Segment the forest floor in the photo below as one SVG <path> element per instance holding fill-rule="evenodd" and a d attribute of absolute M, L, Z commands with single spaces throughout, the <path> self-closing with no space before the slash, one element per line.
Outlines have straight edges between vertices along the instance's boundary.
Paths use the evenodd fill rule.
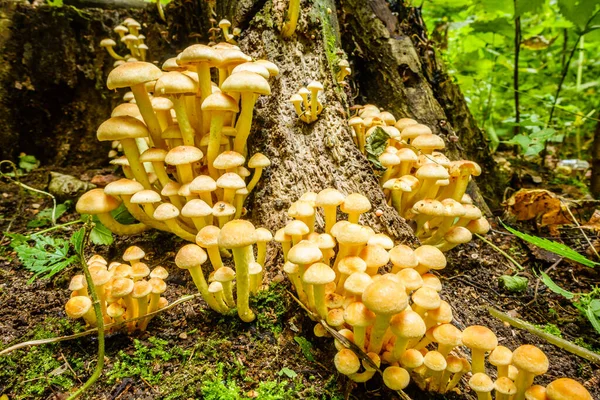
<path fill-rule="evenodd" d="M 251 301 L 258 318 L 250 324 L 212 313 L 200 298 L 177 306 L 152 319 L 147 332 L 129 335 L 118 333 L 108 335 L 103 376 L 83 398 L 94 399 L 230 399 L 247 398 L 270 399 L 338 399 L 397 398 L 396 394 L 384 388 L 379 376 L 364 384 L 355 384 L 336 372 L 333 362 L 335 349 L 331 338 L 316 338 L 313 333 L 314 324 L 288 294 L 289 284 L 283 277 L 277 264 L 268 266 L 268 278 L 274 282 Z M 557 264 L 555 260 L 525 246 L 496 227 L 486 238 L 520 262 L 526 269 L 518 271 L 496 250 L 477 239 L 448 253 L 449 266 L 438 274 L 444 285 L 442 295 L 453 307 L 456 323 L 461 328 L 474 324 L 488 325 L 498 336 L 499 343 L 513 349 L 524 342 L 538 345 L 550 358 L 550 371 L 538 380 L 543 384 L 563 375 L 581 380 L 596 399 L 600 399 L 600 369 L 591 363 L 558 348 L 531 334 L 506 326 L 488 314 L 487 307 L 496 308 L 600 353 L 600 339 L 590 324 L 569 301 L 549 290 L 537 280 L 534 271 L 546 271 L 558 285 L 572 292 L 589 292 L 598 280 L 598 271 L 564 260 Z M 73 264 L 50 279 L 38 279 L 29 284 L 32 273 L 24 269 L 13 250 L 7 236 L 0 243 L 0 350 L 22 341 L 70 334 L 84 330 L 83 326 L 68 319 L 64 311 L 70 277 L 79 270 Z M 82 384 L 95 368 L 97 341 L 92 335 L 75 340 L 18 350 L 7 356 L 0 356 L 0 394 L 7 394 L 9 399 L 42 398 L 62 399 L 69 390 Z M 197 291 L 189 275 L 174 265 L 174 254 L 183 243 L 170 235 L 152 231 L 125 241 L 118 238 L 108 247 L 87 248 L 88 257 L 97 251 L 109 261 L 118 260 L 126 247 L 136 244 L 144 249 L 148 266 L 162 265 L 169 270 L 167 298 L 170 302 Z M 48 198 L 28 192 L 21 194 L 16 186 L 2 181 L 0 188 L 0 229 L 4 232 L 9 226 L 12 233 L 30 234 L 38 230 L 26 226 L 39 210 L 52 207 Z M 529 279 L 527 290 L 513 294 L 498 285 L 498 276 L 516 273 Z M 23 182 L 41 189 L 45 188 L 49 169 L 39 168 L 22 178 Z M 96 175 L 108 175 L 111 169 L 52 169 L 87 180 Z M 406 391 L 412 399 L 436 398 L 411 386 Z M 80 224 L 53 233 L 51 237 L 68 239 Z M 59 224 L 80 218 L 73 209 L 60 217 Z M 582 240 L 572 230 L 565 242 L 575 247 Z M 453 393 L 444 398 L 465 398 Z M 278 252 L 277 246 L 272 244 L 269 252 Z M 526 230 L 528 226 L 520 225 L 517 229 Z M 281 259 L 271 254 L 268 259 Z"/>

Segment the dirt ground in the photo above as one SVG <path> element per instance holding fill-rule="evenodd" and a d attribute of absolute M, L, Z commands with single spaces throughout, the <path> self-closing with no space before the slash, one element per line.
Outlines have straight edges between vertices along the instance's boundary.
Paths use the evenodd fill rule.
<path fill-rule="evenodd" d="M 118 333 L 108 335 L 104 375 L 84 397 L 90 399 L 179 399 L 196 398 L 219 399 L 251 398 L 272 399 L 336 399 L 398 398 L 397 394 L 383 388 L 378 377 L 365 384 L 355 384 L 336 372 L 332 361 L 335 350 L 331 338 L 316 338 L 312 331 L 313 324 L 287 293 L 290 285 L 285 281 L 273 284 L 252 302 L 260 317 L 250 325 L 209 311 L 202 300 L 197 299 L 172 308 L 152 321 L 147 332 L 130 336 Z M 532 343 L 541 347 L 550 359 L 550 370 L 538 381 L 543 384 L 561 376 L 574 377 L 582 381 L 595 398 L 600 398 L 600 369 L 589 362 L 564 351 L 528 333 L 507 327 L 487 313 L 487 307 L 491 306 L 538 325 L 555 324 L 566 339 L 600 350 L 600 341 L 590 325 L 567 301 L 537 283 L 531 268 L 547 271 L 554 263 L 538 258 L 510 236 L 493 232 L 487 238 L 516 258 L 527 268 L 518 274 L 530 278 L 526 293 L 514 295 L 498 286 L 498 276 L 511 272 L 511 265 L 491 247 L 477 239 L 448 253 L 449 266 L 439 274 L 444 285 L 443 298 L 452 304 L 457 325 L 462 328 L 472 324 L 487 325 L 495 331 L 501 344 L 513 349 L 522 343 Z M 73 264 L 50 280 L 38 280 L 28 284 L 31 273 L 23 269 L 5 236 L 0 244 L 0 348 L 35 338 L 69 334 L 82 330 L 81 325 L 65 319 L 64 304 L 68 298 L 68 281 L 78 268 Z M 76 340 L 21 350 L 0 358 L 0 392 L 8 395 L 9 399 L 44 398 L 63 399 L 69 388 L 80 385 L 94 369 L 97 342 L 92 335 Z M 183 243 L 167 234 L 148 232 L 125 241 L 119 237 L 108 247 L 90 246 L 88 253 L 98 252 L 110 260 L 118 259 L 126 247 L 135 244 L 146 250 L 148 266 L 164 265 L 169 271 L 167 298 L 171 302 L 184 295 L 196 292 L 190 277 L 174 265 L 174 254 Z M 3 182 L 0 188 L 0 213 L 3 217 L 0 228 L 15 233 L 33 233 L 26 225 L 36 212 L 52 205 L 48 199 L 26 192 L 22 198 L 17 187 Z M 564 261 L 547 272 L 558 284 L 571 291 L 589 291 L 599 277 L 596 271 Z M 43 189 L 49 170 L 41 168 L 24 177 L 23 182 Z M 89 179 L 96 174 L 110 174 L 111 170 L 69 169 L 68 173 Z M 410 385 L 407 392 L 413 399 L 435 398 Z M 270 266 L 269 279 L 279 281 L 282 277 L 276 263 Z M 80 225 L 74 225 L 53 235 L 68 238 Z M 60 218 L 59 223 L 75 220 L 78 216 L 72 209 Z M 277 246 L 272 244 L 268 259 L 278 259 Z M 461 394 L 445 398 L 465 398 Z"/>

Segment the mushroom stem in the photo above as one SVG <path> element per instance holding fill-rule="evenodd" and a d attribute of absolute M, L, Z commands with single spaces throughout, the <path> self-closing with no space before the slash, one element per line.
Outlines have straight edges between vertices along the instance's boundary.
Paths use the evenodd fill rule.
<path fill-rule="evenodd" d="M 263 168 L 259 167 L 258 166 L 255 170 L 255 172 L 251 180 L 247 186 L 248 193 L 250 193 L 254 188 L 260 179 L 260 176 L 261 178 Z"/>
<path fill-rule="evenodd" d="M 515 382 L 517 389 L 515 396 L 514 394 L 513 400 L 524 400 L 526 391 L 533 383 L 534 378 L 534 374 L 533 374 L 521 369 L 520 368 Z"/>
<path fill-rule="evenodd" d="M 207 62 L 202 62 L 197 65 L 198 81 L 199 84 L 198 89 L 200 93 L 200 101 L 196 103 L 196 110 L 199 121 L 201 121 L 201 127 L 200 134 L 202 135 L 206 133 L 209 129 L 210 119 L 210 113 L 206 111 L 201 111 L 201 106 L 204 101 L 208 96 L 212 94 L 212 87 L 211 82 L 210 67 Z"/>
<path fill-rule="evenodd" d="M 147 173 L 143 165 L 139 160 L 139 150 L 136 143 L 134 139 L 124 139 L 120 141 L 122 146 L 126 157 L 127 157 L 131 170 L 135 178 L 139 183 L 143 185 L 145 189 L 152 189 L 151 185 L 149 181 Z"/>
<path fill-rule="evenodd" d="M 480 373 L 485 373 L 485 353 L 484 351 L 473 348 L 472 350 L 471 348 L 472 354 L 472 372 L 473 374 Z"/>
<path fill-rule="evenodd" d="M 310 89 L 311 91 L 311 95 L 310 112 L 311 110 L 310 118 L 311 122 L 316 120 L 317 118 L 319 105 L 318 100 L 318 94 L 319 90 L 317 89 Z"/>
<path fill-rule="evenodd" d="M 131 86 L 131 91 L 133 92 L 137 105 L 150 133 L 151 138 L 154 146 L 161 148 L 166 149 L 166 145 L 164 141 L 161 137 L 162 130 L 152 106 L 151 102 L 144 83 Z"/>
<path fill-rule="evenodd" d="M 233 248 L 232 251 L 235 263 L 236 269 L 237 295 L 237 302 L 238 314 L 243 321 L 250 322 L 255 319 L 255 315 L 249 307 L 249 293 L 250 289 L 249 268 L 249 264 L 254 261 L 254 256 L 252 246 L 246 246 L 238 248 Z"/>
<path fill-rule="evenodd" d="M 164 164 L 163 162 L 152 162 L 153 167 L 156 175 L 162 187 L 166 185 L 171 181 L 165 169 Z"/>
<path fill-rule="evenodd" d="M 225 112 L 213 112 L 212 117 L 210 123 L 210 131 L 209 142 L 207 152 L 207 163 L 209 171 L 210 176 L 215 180 L 219 179 L 219 174 L 217 169 L 212 165 L 219 154 L 221 139 L 221 134 L 224 122 Z"/>
<path fill-rule="evenodd" d="M 300 11 L 300 0 L 290 0 L 290 2 L 287 15 L 287 19 L 283 26 L 281 33 L 284 38 L 288 38 L 294 34 L 296 28 L 299 15 Z"/>
<path fill-rule="evenodd" d="M 220 308 L 215 299 L 213 295 L 209 292 L 207 283 L 205 279 L 200 265 L 193 267 L 188 269 L 196 286 L 198 290 L 202 296 L 209 306 L 211 308 L 215 311 L 220 312 Z"/>
<path fill-rule="evenodd" d="M 108 46 L 106 47 L 105 47 L 107 51 L 111 56 L 112 57 L 117 60 L 123 60 L 123 57 L 117 54 L 114 50 L 112 46 Z"/>
<path fill-rule="evenodd" d="M 391 315 L 376 314 L 375 322 L 372 328 L 370 338 L 368 350 L 369 352 L 373 352 L 379 354 L 381 351 L 384 336 L 388 328 Z"/>
<path fill-rule="evenodd" d="M 183 144 L 186 146 L 195 146 L 195 132 L 190 123 L 187 113 L 184 98 L 176 95 L 171 97 L 179 126 L 183 140 Z"/>
<path fill-rule="evenodd" d="M 258 243 L 257 241 L 257 263 L 263 266 L 265 265 L 266 255 L 266 250 L 267 246 L 266 242 L 259 241 Z"/>
<path fill-rule="evenodd" d="M 211 246 L 206 248 L 208 255 L 214 270 L 216 271 L 218 269 L 224 267 L 221 256 L 218 246 Z M 225 282 L 221 284 L 225 285 Z"/>
<path fill-rule="evenodd" d="M 237 130 L 237 134 L 234 141 L 234 151 L 244 155 L 246 154 L 246 143 L 250 132 L 255 101 L 255 97 L 254 93 L 248 92 L 241 92 L 241 108 L 236 128 Z"/>
<path fill-rule="evenodd" d="M 120 223 L 114 219 L 110 213 L 105 213 L 101 214 L 96 214 L 100 222 L 113 233 L 119 235 L 133 235 L 138 234 L 150 228 L 142 223 L 138 223 L 129 225 L 125 225 Z"/>

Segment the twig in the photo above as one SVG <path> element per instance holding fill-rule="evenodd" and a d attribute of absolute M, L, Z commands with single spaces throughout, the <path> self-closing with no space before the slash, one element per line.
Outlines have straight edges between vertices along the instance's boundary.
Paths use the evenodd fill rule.
<path fill-rule="evenodd" d="M 77 250 L 79 255 L 79 261 L 85 275 L 89 294 L 92 300 L 96 318 L 98 337 L 98 343 L 97 364 L 93 373 L 83 385 L 70 396 L 66 400 L 72 400 L 76 399 L 95 383 L 100 376 L 102 372 L 104 364 L 105 342 L 105 330 L 102 312 L 99 300 L 94 283 L 85 258 L 85 248 L 88 242 L 93 226 L 90 219 L 86 223 L 84 227 L 84 233 L 81 244 Z"/>
<path fill-rule="evenodd" d="M 6 179 L 15 184 L 21 188 L 51 197 L 53 203 L 53 207 L 51 217 L 52 224 L 55 225 L 56 221 L 56 210 L 57 206 L 56 199 L 52 194 L 42 190 L 34 188 L 30 186 L 20 182 L 18 179 L 18 170 L 15 164 L 11 161 L 7 160 L 2 160 L 4 161 L 0 161 L 0 176 Z M 15 176 L 16 180 L 6 174 L 1 172 L 2 164 L 7 164 L 13 169 Z"/>
<path fill-rule="evenodd" d="M 77 380 L 81 383 L 82 383 L 78 376 L 71 366 L 67 359 L 61 351 L 61 357 L 65 362 L 68 368 Z"/>
<path fill-rule="evenodd" d="M 97 332 L 99 328 L 94 328 L 71 335 L 23 342 L 12 346 L 0 351 L 0 356 L 5 355 L 16 350 L 27 347 L 61 342 L 75 339 L 93 334 Z M 139 317 L 129 319 L 119 323 L 106 324 L 104 327 L 107 329 L 118 326 L 125 325 L 130 322 L 134 322 L 149 317 L 159 314 L 180 304 L 194 299 L 201 296 L 198 292 L 197 294 L 189 295 L 185 296 L 166 306 L 158 310 Z"/>
<path fill-rule="evenodd" d="M 579 356 L 592 362 L 600 365 L 600 355 L 577 345 L 569 341 L 545 332 L 537 328 L 531 324 L 522 320 L 511 317 L 505 313 L 490 307 L 488 311 L 492 316 L 517 328 L 522 329 L 539 337 L 540 337 L 562 349 Z"/>
<path fill-rule="evenodd" d="M 487 244 L 507 258 L 510 261 L 520 270 L 524 270 L 524 267 L 519 263 L 512 257 L 507 253 L 486 239 L 481 235 L 476 233 L 475 236 L 476 236 L 481 240 Z"/>
<path fill-rule="evenodd" d="M 582 227 L 571 211 L 570 208 L 567 203 L 559 199 L 564 206 L 578 228 L 579 229 L 589 245 L 598 259 L 600 259 L 600 255 L 592 243 Z"/>

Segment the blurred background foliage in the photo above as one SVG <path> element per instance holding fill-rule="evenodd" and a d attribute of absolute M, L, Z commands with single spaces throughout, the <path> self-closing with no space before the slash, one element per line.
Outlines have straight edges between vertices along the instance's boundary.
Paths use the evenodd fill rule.
<path fill-rule="evenodd" d="M 530 156 L 544 155 L 545 147 L 551 142 L 562 143 L 556 147 L 559 159 L 572 158 L 589 159 L 600 108 L 600 0 L 423 0 L 422 13 L 435 46 L 441 53 L 453 78 L 458 82 L 480 127 L 485 130 L 494 151 L 503 143 L 523 155 Z M 516 96 L 518 101 L 518 115 L 515 106 Z"/>

